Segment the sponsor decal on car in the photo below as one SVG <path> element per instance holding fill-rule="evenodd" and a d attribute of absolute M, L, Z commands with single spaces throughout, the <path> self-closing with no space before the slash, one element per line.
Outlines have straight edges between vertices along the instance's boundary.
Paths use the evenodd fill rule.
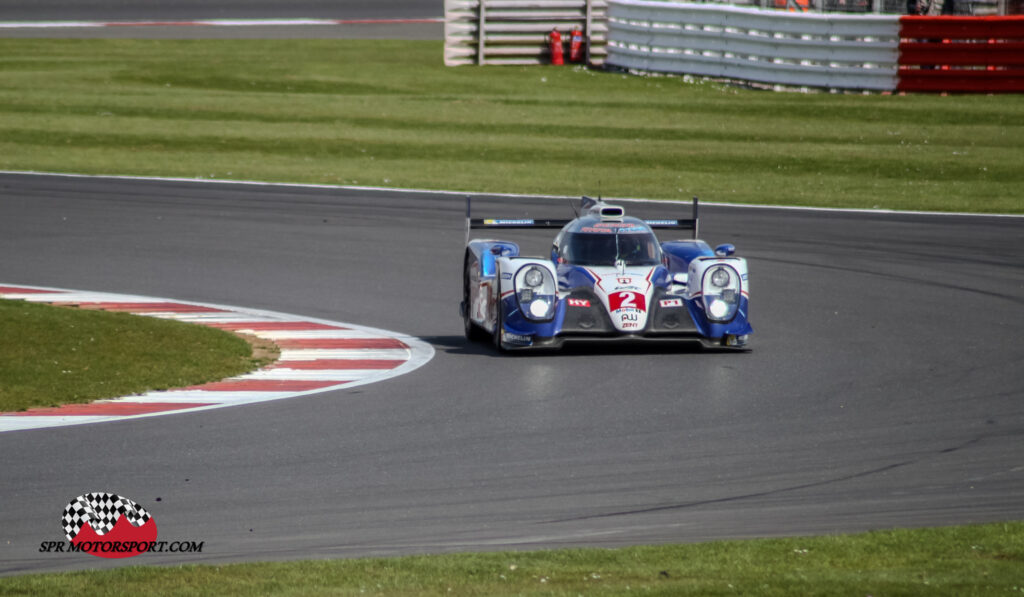
<path fill-rule="evenodd" d="M 529 226 L 535 224 L 533 219 L 484 219 L 484 225 L 520 225 Z"/>
<path fill-rule="evenodd" d="M 635 223 L 629 222 L 622 222 L 609 221 L 605 222 L 598 222 L 593 224 L 594 228 L 613 229 L 625 230 L 629 231 L 642 230 L 645 228 Z"/>
<path fill-rule="evenodd" d="M 666 308 L 682 307 L 684 304 L 682 299 L 678 298 L 673 298 L 671 299 L 662 299 L 659 303 L 661 307 Z"/>
<path fill-rule="evenodd" d="M 591 305 L 590 301 L 586 299 L 570 298 L 567 301 L 569 307 L 580 307 L 589 308 Z"/>
<path fill-rule="evenodd" d="M 510 344 L 512 344 L 528 346 L 532 344 L 532 336 L 528 335 L 523 335 L 504 332 L 502 335 L 504 341 Z"/>
<path fill-rule="evenodd" d="M 585 226 L 580 228 L 580 232 L 588 234 L 611 234 L 637 232 L 644 232 L 646 229 L 640 226 L 634 225 L 633 224 L 621 225 L 615 227 L 607 226 L 608 223 L 599 223 L 592 226 Z"/>

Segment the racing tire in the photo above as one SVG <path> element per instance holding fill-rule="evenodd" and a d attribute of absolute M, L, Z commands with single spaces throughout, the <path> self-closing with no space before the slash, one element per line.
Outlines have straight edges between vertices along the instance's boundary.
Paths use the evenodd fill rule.
<path fill-rule="evenodd" d="M 471 342 L 484 341 L 487 336 L 484 330 L 475 324 L 470 317 L 470 311 L 472 307 L 469 290 L 470 278 L 469 272 L 470 262 L 470 255 L 468 251 L 464 262 L 463 289 L 463 306 L 462 313 L 465 338 Z"/>
<path fill-rule="evenodd" d="M 481 341 L 485 337 L 482 330 L 474 323 L 471 320 L 468 314 L 468 306 L 467 308 L 467 312 L 463 315 L 464 333 L 466 340 L 473 342 Z"/>
<path fill-rule="evenodd" d="M 465 338 L 471 342 L 479 342 L 485 340 L 487 337 L 487 333 L 472 321 L 469 315 L 469 306 L 467 305 L 465 314 L 463 316 Z"/>
<path fill-rule="evenodd" d="M 505 348 L 501 340 L 501 332 L 503 328 L 504 317 L 503 306 L 500 296 L 500 281 L 496 291 L 498 295 L 496 303 L 495 325 L 492 335 L 492 343 L 499 352 L 504 352 Z M 496 273 L 496 280 L 501 280 L 500 269 L 498 269 Z"/>
<path fill-rule="evenodd" d="M 504 352 L 505 348 L 501 340 L 501 331 L 503 328 L 503 310 L 500 302 L 497 309 L 498 312 L 494 330 L 492 334 L 492 340 L 493 344 L 498 351 Z"/>

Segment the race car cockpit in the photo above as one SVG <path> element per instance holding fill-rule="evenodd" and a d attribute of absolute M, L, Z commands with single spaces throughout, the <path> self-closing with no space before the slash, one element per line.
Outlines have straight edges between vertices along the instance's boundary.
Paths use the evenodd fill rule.
<path fill-rule="evenodd" d="M 601 221 L 596 219 L 582 218 L 566 228 L 556 241 L 560 262 L 575 265 L 598 266 L 613 266 L 622 261 L 626 266 L 659 265 L 662 261 L 662 251 L 656 236 L 645 223 L 634 218 L 625 218 L 621 221 Z"/>

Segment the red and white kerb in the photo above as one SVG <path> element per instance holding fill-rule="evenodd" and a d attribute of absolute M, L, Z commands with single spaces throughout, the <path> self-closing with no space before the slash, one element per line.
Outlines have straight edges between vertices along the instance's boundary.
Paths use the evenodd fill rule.
<path fill-rule="evenodd" d="M 161 415 L 289 398 L 380 381 L 412 371 L 430 360 L 434 352 L 430 345 L 414 337 L 358 325 L 261 310 L 148 297 L 28 286 L 0 285 L 0 299 L 16 299 L 32 302 L 133 313 L 139 315 L 190 322 L 235 332 L 250 334 L 274 342 L 280 349 L 280 359 L 265 368 L 243 375 L 207 384 L 73 405 L 0 413 L 0 432 L 27 429 L 109 421 L 135 417 Z"/>

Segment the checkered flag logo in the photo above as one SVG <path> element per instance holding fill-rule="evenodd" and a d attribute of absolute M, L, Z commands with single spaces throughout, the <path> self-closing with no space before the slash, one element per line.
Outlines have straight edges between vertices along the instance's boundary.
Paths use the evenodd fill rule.
<path fill-rule="evenodd" d="M 102 536 L 111 531 L 120 517 L 125 515 L 133 527 L 140 527 L 150 520 L 151 516 L 148 512 L 132 500 L 115 494 L 97 492 L 86 494 L 78 497 L 70 503 L 64 511 L 63 524 L 65 535 L 69 541 L 73 541 L 87 522 L 97 535 Z"/>

